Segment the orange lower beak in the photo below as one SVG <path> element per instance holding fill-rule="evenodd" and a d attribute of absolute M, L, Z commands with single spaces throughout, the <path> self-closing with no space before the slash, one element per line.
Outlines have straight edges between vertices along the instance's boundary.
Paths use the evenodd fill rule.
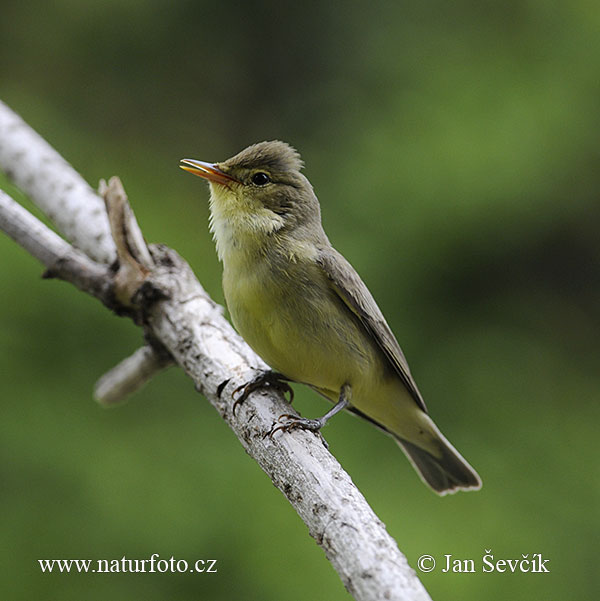
<path fill-rule="evenodd" d="M 214 164 L 209 163 L 192 159 L 181 159 L 180 168 L 193 174 L 218 184 L 227 185 L 228 183 L 238 181 L 231 176 L 221 170 Z"/>

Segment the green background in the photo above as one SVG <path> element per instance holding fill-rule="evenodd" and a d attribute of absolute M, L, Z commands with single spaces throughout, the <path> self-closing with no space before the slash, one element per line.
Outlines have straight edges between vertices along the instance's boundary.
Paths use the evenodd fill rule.
<path fill-rule="evenodd" d="M 597 446 L 600 337 L 599 226 L 600 10 L 594 1 L 343 2 L 57 1 L 3 1 L 0 23 L 0 96 L 72 163 L 91 185 L 116 173 L 122 178 L 147 239 L 175 247 L 191 264 L 210 294 L 221 303 L 220 269 L 208 229 L 207 186 L 177 169 L 180 157 L 221 161 L 256 140 L 282 138 L 298 148 L 321 201 L 325 231 L 366 280 L 402 345 L 435 421 L 483 476 L 483 491 L 439 499 L 422 485 L 393 441 L 349 414 L 336 417 L 324 433 L 331 447 L 415 568 L 420 554 L 475 559 L 478 573 L 444 574 L 438 569 L 420 577 L 434 599 L 592 599 L 595 595 L 600 489 Z M 139 330 L 63 282 L 40 280 L 41 266 L 4 235 L 0 236 L 1 553 L 1 599 L 288 600 L 345 600 L 349 595 L 298 517 L 180 370 L 173 369 L 159 376 L 123 408 L 102 411 L 90 398 L 94 380 L 142 343 Z M 167 559 L 217 559 L 218 574 L 40 574 L 37 558 L 149 558 L 154 552 Z M 487 549 L 498 559 L 542 553 L 550 574 L 483 574 L 481 560 Z M 321 415 L 328 406 L 313 394 L 297 387 L 298 407 L 307 416 Z"/>

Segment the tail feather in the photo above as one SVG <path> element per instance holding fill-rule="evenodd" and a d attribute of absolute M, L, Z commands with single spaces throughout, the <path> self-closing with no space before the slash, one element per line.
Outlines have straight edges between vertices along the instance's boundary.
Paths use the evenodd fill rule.
<path fill-rule="evenodd" d="M 438 457 L 414 444 L 405 440 L 397 438 L 397 441 L 425 483 L 429 485 L 436 493 L 443 495 L 461 490 L 476 490 L 481 488 L 482 483 L 478 474 L 449 442 L 439 432 L 439 437 L 436 441 L 440 455 Z"/>
<path fill-rule="evenodd" d="M 377 421 L 354 407 L 349 407 L 350 411 L 371 423 L 393 437 L 401 448 L 425 484 L 429 486 L 437 493 L 441 495 L 451 494 L 461 490 L 479 490 L 482 485 L 479 475 L 445 437 L 427 414 L 419 410 L 411 417 L 418 422 L 421 446 L 407 440 L 399 434 L 403 429 L 400 421 L 395 433 L 390 426 Z"/>

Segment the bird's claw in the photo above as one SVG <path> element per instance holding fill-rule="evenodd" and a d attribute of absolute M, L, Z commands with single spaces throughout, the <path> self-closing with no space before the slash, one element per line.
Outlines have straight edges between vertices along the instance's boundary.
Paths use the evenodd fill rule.
<path fill-rule="evenodd" d="M 319 419 L 311 419 L 303 418 L 299 416 L 291 414 L 282 414 L 274 424 L 270 430 L 265 434 L 264 438 L 268 437 L 272 438 L 276 432 L 280 431 L 285 432 L 290 432 L 296 429 L 307 430 L 318 434 L 324 423 Z"/>
<path fill-rule="evenodd" d="M 238 407 L 242 404 L 252 392 L 262 387 L 269 386 L 274 388 L 284 395 L 289 394 L 289 398 L 288 402 L 291 404 L 294 398 L 294 392 L 291 386 L 285 381 L 284 376 L 276 372 L 269 370 L 262 370 L 250 381 L 236 388 L 232 393 L 232 398 L 234 402 L 232 410 L 234 417 Z"/>

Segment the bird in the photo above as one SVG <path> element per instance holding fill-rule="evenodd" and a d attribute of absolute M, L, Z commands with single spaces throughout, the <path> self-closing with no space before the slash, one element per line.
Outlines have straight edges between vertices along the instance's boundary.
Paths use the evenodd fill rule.
<path fill-rule="evenodd" d="M 311 419 L 286 414 L 272 431 L 302 429 L 317 432 L 338 412 L 347 409 L 379 427 L 398 443 L 421 478 L 434 492 L 443 495 L 461 490 L 478 490 L 482 484 L 478 474 L 444 436 L 430 417 L 402 350 L 371 293 L 351 264 L 332 246 L 322 226 L 320 205 L 310 182 L 301 171 L 304 165 L 299 153 L 287 143 L 276 140 L 253 144 L 227 160 L 215 163 L 181 158 L 180 168 L 207 181 L 210 188 L 210 225 L 219 259 L 223 265 L 223 292 L 233 324 L 244 339 L 272 370 L 260 372 L 244 389 L 244 396 L 261 385 L 288 387 L 288 382 L 306 384 L 335 405 L 321 418 Z"/>

